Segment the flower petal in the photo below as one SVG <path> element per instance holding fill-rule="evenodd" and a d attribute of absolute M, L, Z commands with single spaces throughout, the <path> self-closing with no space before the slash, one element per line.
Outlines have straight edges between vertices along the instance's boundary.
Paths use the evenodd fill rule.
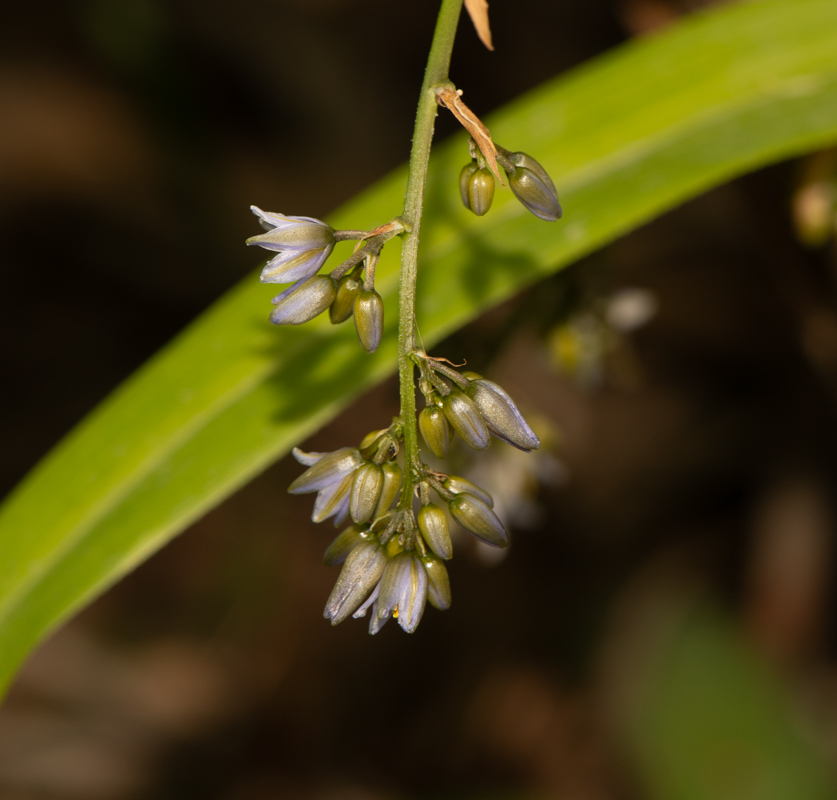
<path fill-rule="evenodd" d="M 323 225 L 327 225 L 320 220 L 313 218 L 301 216 L 289 216 L 273 212 L 266 212 L 254 205 L 250 205 L 251 212 L 259 218 L 260 223 L 265 230 L 272 230 L 276 228 L 285 228 L 290 226 L 299 222 L 311 222 Z"/>
<path fill-rule="evenodd" d="M 317 273 L 332 252 L 333 246 L 323 248 L 299 251 L 295 250 L 285 250 L 270 260 L 263 269 L 259 279 L 263 283 L 287 283 L 309 278 Z"/>
<path fill-rule="evenodd" d="M 294 224 L 281 228 L 275 228 L 267 232 L 247 239 L 246 244 L 250 246 L 259 246 L 269 250 L 279 251 L 288 249 L 301 250 L 313 249 L 333 245 L 335 241 L 333 229 L 321 223 L 311 222 L 295 222 Z"/>
<path fill-rule="evenodd" d="M 295 446 L 292 450 L 292 454 L 298 462 L 306 466 L 312 466 L 329 453 L 324 453 L 314 452 L 308 453 Z"/>
<path fill-rule="evenodd" d="M 378 597 L 380 592 L 380 581 L 367 599 L 353 614 L 353 618 L 358 619 L 364 617 L 369 607 L 374 604 Z"/>
<path fill-rule="evenodd" d="M 288 492 L 292 494 L 300 494 L 320 491 L 325 488 L 341 482 L 347 475 L 351 475 L 364 461 L 358 449 L 346 447 L 323 455 L 290 485 Z"/>
<path fill-rule="evenodd" d="M 340 511 L 342 505 L 345 505 L 344 501 L 351 491 L 353 474 L 348 474 L 340 481 L 326 487 L 319 491 L 314 506 L 312 517 L 312 522 L 319 523 Z"/>

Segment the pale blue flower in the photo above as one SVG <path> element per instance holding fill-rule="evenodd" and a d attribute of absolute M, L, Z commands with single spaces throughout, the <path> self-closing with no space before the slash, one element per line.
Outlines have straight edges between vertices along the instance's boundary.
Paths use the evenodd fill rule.
<path fill-rule="evenodd" d="M 250 206 L 253 213 L 259 217 L 260 223 L 267 233 L 249 238 L 246 243 L 279 253 L 264 266 L 260 279 L 266 283 L 285 283 L 304 280 L 313 276 L 318 272 L 332 251 L 335 243 L 334 230 L 324 222 L 311 217 L 289 216 L 263 211 L 255 206 Z"/>

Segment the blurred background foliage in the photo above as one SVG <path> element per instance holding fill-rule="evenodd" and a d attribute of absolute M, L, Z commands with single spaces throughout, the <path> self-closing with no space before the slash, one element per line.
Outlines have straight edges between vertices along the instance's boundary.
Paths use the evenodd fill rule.
<path fill-rule="evenodd" d="M 386 629 L 373 641 L 357 623 L 331 630 L 319 616 L 335 574 L 319 564 L 330 533 L 309 523 L 310 504 L 284 494 L 299 467 L 284 460 L 199 522 L 53 636 L 26 666 L 0 714 L 0 794 L 5 800 L 173 798 L 379 800 L 386 798 L 628 800 L 827 798 L 837 796 L 837 680 L 833 549 L 837 379 L 834 219 L 835 154 L 827 152 L 758 172 L 695 200 L 480 318 L 439 348 L 510 387 L 550 445 L 529 459 L 499 447 L 473 461 L 462 451 L 456 467 L 496 492 L 516 533 L 508 555 L 462 543 L 452 569 L 456 603 L 448 614 L 429 614 L 416 637 Z M 84 413 L 255 264 L 240 243 L 254 231 L 248 204 L 321 217 L 405 159 L 434 3 L 394 8 L 384 0 L 248 0 L 226 5 L 177 0 L 31 2 L 0 5 L 0 319 L 3 360 L 1 488 L 5 494 Z M 488 55 L 464 24 L 454 56 L 454 75 L 474 109 L 492 110 L 532 86 L 633 36 L 651 35 L 706 3 L 666 0 L 495 0 L 491 9 L 497 54 Z M 305 444 L 308 449 L 334 450 L 398 411 L 396 385 L 378 387 Z M 423 36 L 397 29 L 408 12 Z M 440 137 L 455 128 L 442 116 Z"/>

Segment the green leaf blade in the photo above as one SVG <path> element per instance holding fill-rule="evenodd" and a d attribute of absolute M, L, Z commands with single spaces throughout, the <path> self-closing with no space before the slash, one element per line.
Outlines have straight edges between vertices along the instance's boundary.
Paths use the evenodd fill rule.
<path fill-rule="evenodd" d="M 566 210 L 565 220 L 552 226 L 529 216 L 507 191 L 498 191 L 489 220 L 474 218 L 460 206 L 455 179 L 467 152 L 460 137 L 433 152 L 421 254 L 418 318 L 428 346 L 503 299 L 700 192 L 751 169 L 837 141 L 837 5 L 829 0 L 754 0 L 694 18 L 655 40 L 632 43 L 522 98 L 487 121 L 497 142 L 535 155 L 553 175 Z M 266 320 L 274 287 L 260 286 L 254 276 L 231 291 L 101 405 L 20 486 L 0 510 L 0 685 L 6 684 L 24 655 L 44 634 L 338 412 L 355 397 L 393 371 L 398 247 L 389 245 L 380 264 L 378 284 L 388 312 L 386 342 L 372 358 L 361 352 L 350 323 L 333 329 L 324 318 L 301 329 L 275 329 Z M 330 221 L 339 227 L 374 227 L 400 211 L 405 174 L 402 169 L 356 199 Z"/>

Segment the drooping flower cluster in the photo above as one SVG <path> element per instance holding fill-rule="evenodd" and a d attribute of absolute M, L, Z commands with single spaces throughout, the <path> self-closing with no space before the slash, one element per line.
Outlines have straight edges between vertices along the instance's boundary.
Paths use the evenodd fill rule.
<path fill-rule="evenodd" d="M 336 527 L 351 522 L 333 541 L 323 557 L 326 565 L 344 565 L 323 614 L 334 624 L 370 613 L 369 633 L 377 633 L 390 617 L 395 617 L 403 630 L 413 633 L 422 617 L 426 602 L 443 611 L 451 605 L 451 591 L 445 563 L 454 554 L 449 517 L 485 544 L 505 548 L 510 541 L 505 527 L 493 510 L 493 499 L 487 492 L 462 477 L 437 473 L 422 465 L 414 491 L 420 502 L 417 513 L 413 507 L 413 495 L 403 499 L 402 470 L 396 459 L 403 439 L 403 423 L 398 417 L 388 429 L 372 432 L 355 448 L 344 448 L 328 453 L 307 453 L 295 448 L 294 457 L 308 468 L 288 489 L 292 494 L 317 493 L 312 518 L 316 523 L 334 516 Z M 457 432 L 466 443 L 479 450 L 488 446 L 492 435 L 525 451 L 536 450 L 540 442 L 507 393 L 498 385 L 472 373 L 462 374 L 418 350 L 412 358 L 420 370 L 428 404 L 419 416 L 419 427 L 428 447 L 440 458 L 446 456 L 451 435 Z M 430 501 L 431 490 L 443 501 L 444 508 Z"/>
<path fill-rule="evenodd" d="M 420 374 L 419 387 L 427 403 L 416 419 L 411 405 L 409 417 L 397 416 L 388 428 L 370 433 L 356 448 L 347 447 L 328 453 L 307 453 L 294 448 L 294 457 L 308 469 L 289 486 L 292 494 L 316 493 L 312 518 L 316 523 L 333 517 L 336 527 L 347 525 L 324 552 L 326 565 L 343 565 L 323 615 L 334 624 L 369 614 L 369 632 L 375 635 L 391 617 L 407 632 L 415 632 L 428 602 L 441 611 L 451 606 L 451 589 L 445 562 L 454 555 L 449 518 L 487 545 L 506 548 L 510 538 L 489 494 L 465 478 L 433 471 L 423 462 L 417 449 L 417 428 L 430 451 L 439 459 L 446 458 L 452 437 L 457 435 L 469 446 L 480 451 L 489 446 L 492 436 L 527 453 L 541 444 L 511 398 L 499 385 L 472 372 L 462 373 L 417 348 L 411 314 L 400 319 L 407 346 L 399 338 L 400 354 L 411 359 Z M 275 297 L 270 321 L 277 325 L 300 325 L 328 310 L 331 323 L 338 324 L 353 316 L 360 343 L 368 354 L 377 350 L 384 333 L 384 302 L 374 288 L 375 269 L 385 242 L 411 231 L 410 219 L 398 217 L 372 231 L 340 231 L 319 220 L 265 212 L 252 206 L 266 232 L 246 241 L 275 253 L 261 273 L 262 282 L 291 284 Z M 448 83 L 435 88 L 439 103 L 450 109 L 474 137 L 470 145 L 472 160 L 460 175 L 460 191 L 465 206 L 481 217 L 489 210 L 494 194 L 494 177 L 503 167 L 515 195 L 531 212 L 543 220 L 556 221 L 562 214 L 554 184 L 541 165 L 527 154 L 509 152 L 494 144 L 487 129 L 461 101 L 461 93 Z M 319 273 L 338 242 L 356 240 L 354 253 L 328 274 Z M 413 377 L 409 378 L 408 397 L 414 394 Z M 442 501 L 431 503 L 431 491 Z M 397 461 L 403 451 L 403 467 Z"/>

